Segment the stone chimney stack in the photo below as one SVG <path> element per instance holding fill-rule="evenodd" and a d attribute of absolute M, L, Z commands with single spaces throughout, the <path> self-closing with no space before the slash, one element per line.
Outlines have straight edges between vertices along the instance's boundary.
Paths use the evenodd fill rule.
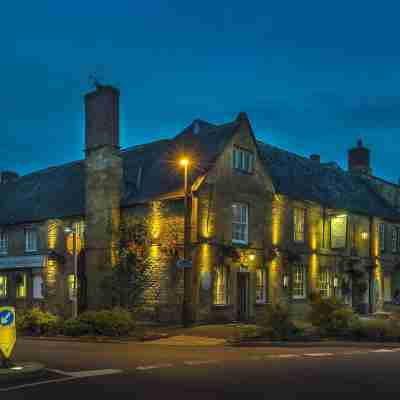
<path fill-rule="evenodd" d="M 357 147 L 353 148 L 348 151 L 348 169 L 350 172 L 362 174 L 371 175 L 372 171 L 370 165 L 370 150 L 363 146 L 362 140 L 360 138 L 357 142 Z"/>
<path fill-rule="evenodd" d="M 86 155 L 85 162 L 85 208 L 86 212 L 85 219 L 85 265 L 87 289 L 87 304 L 89 309 L 101 308 L 108 303 L 101 288 L 102 283 L 105 277 L 110 274 L 115 261 L 115 247 L 119 229 L 120 215 L 120 205 L 123 171 L 119 143 L 119 91 L 111 86 L 103 86 L 97 85 L 96 90 L 85 95 L 85 151 Z"/>
<path fill-rule="evenodd" d="M 317 163 L 320 163 L 320 155 L 318 154 L 311 154 L 310 157 L 311 160 Z"/>

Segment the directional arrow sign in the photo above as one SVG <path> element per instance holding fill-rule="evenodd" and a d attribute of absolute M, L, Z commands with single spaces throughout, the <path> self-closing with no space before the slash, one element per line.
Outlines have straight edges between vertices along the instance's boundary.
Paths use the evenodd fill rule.
<path fill-rule="evenodd" d="M 15 310 L 13 307 L 0 307 L 0 351 L 6 359 L 9 359 L 12 353 L 16 340 Z"/>

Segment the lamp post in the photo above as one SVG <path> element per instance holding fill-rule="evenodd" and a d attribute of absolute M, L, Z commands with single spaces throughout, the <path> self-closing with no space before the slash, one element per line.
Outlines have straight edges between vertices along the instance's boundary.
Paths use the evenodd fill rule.
<path fill-rule="evenodd" d="M 73 266 L 74 284 L 73 299 L 72 297 L 73 307 L 72 314 L 73 318 L 76 318 L 78 314 L 78 275 L 77 271 L 78 267 L 77 241 L 77 229 L 76 224 L 73 228 L 67 227 L 64 230 L 65 233 L 70 234 L 72 233 L 73 237 Z"/>
<path fill-rule="evenodd" d="M 188 171 L 189 161 L 186 157 L 180 160 L 180 165 L 184 167 L 184 238 L 183 257 L 186 263 L 190 255 L 189 247 L 190 233 L 189 218 L 188 214 L 189 208 L 188 177 Z M 182 323 L 184 327 L 189 326 L 191 317 L 190 312 L 190 293 L 191 269 L 184 265 L 183 290 L 182 319 Z"/>

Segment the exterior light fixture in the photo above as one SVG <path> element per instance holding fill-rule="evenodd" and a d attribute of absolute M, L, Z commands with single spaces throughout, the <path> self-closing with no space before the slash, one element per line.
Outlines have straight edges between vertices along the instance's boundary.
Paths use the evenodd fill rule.
<path fill-rule="evenodd" d="M 256 257 L 255 254 L 251 254 L 248 256 L 249 260 L 250 261 L 254 261 Z"/>
<path fill-rule="evenodd" d="M 368 232 L 364 231 L 361 233 L 361 236 L 362 240 L 367 240 L 368 238 Z"/>
<path fill-rule="evenodd" d="M 333 283 L 333 287 L 336 288 L 338 288 L 339 284 L 339 279 L 336 277 L 334 277 Z"/>
<path fill-rule="evenodd" d="M 286 273 L 283 277 L 283 288 L 286 289 L 289 287 L 289 277 Z"/>
<path fill-rule="evenodd" d="M 180 160 L 180 165 L 186 167 L 187 167 L 189 163 L 189 160 L 186 158 L 184 158 Z"/>

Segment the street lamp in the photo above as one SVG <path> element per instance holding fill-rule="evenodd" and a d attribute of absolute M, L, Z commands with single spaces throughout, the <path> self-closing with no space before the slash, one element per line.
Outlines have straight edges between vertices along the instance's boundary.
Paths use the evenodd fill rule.
<path fill-rule="evenodd" d="M 190 230 L 188 213 L 189 209 L 188 177 L 189 158 L 181 158 L 179 164 L 184 167 L 184 240 L 183 257 L 185 261 L 188 261 L 190 251 L 189 250 Z M 191 269 L 184 265 L 183 290 L 182 319 L 183 326 L 188 326 L 191 318 L 190 313 L 190 291 Z"/>
<path fill-rule="evenodd" d="M 73 237 L 73 260 L 74 274 L 73 272 L 74 277 L 73 298 L 72 297 L 73 306 L 73 310 L 72 314 L 73 318 L 76 318 L 78 314 L 78 283 L 77 285 L 78 278 L 77 274 L 78 275 L 77 271 L 78 267 L 77 236 L 77 227 L 75 224 L 73 228 L 69 227 L 64 228 L 64 232 L 68 235 L 72 233 Z"/>

